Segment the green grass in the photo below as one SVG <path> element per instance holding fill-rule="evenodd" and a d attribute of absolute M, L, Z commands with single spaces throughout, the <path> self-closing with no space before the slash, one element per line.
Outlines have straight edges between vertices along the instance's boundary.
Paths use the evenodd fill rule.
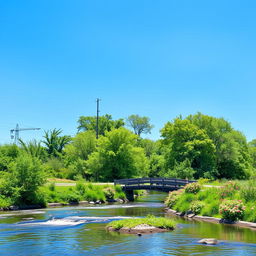
<path fill-rule="evenodd" d="M 124 227 L 125 228 L 133 228 L 141 224 L 146 224 L 155 227 L 160 228 L 173 230 L 174 229 L 176 225 L 173 220 L 167 218 L 161 217 L 157 217 L 150 215 L 145 218 L 139 218 L 125 219 L 121 220 L 113 221 L 107 225 L 107 227 L 111 227 L 117 230 L 118 230 Z"/>
<path fill-rule="evenodd" d="M 126 195 L 119 186 L 104 184 L 96 185 L 92 183 L 86 183 L 78 181 L 75 186 L 55 186 L 53 182 L 45 186 L 41 187 L 41 192 L 45 195 L 47 203 L 77 203 L 80 201 L 97 201 L 106 202 L 106 188 L 110 188 L 114 193 L 114 199 L 126 199 Z"/>

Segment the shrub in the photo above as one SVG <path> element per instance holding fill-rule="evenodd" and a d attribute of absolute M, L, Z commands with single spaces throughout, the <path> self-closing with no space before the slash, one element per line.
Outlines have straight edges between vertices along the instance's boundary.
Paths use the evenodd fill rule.
<path fill-rule="evenodd" d="M 103 188 L 103 192 L 107 200 L 113 200 L 114 198 L 115 192 L 113 188 L 109 187 L 108 187 L 104 189 Z"/>
<path fill-rule="evenodd" d="M 118 192 L 123 192 L 122 187 L 120 185 L 116 185 L 115 187 L 115 191 Z"/>
<path fill-rule="evenodd" d="M 68 202 L 69 203 L 79 203 L 80 197 L 78 194 L 74 193 L 68 193 L 66 199 Z"/>
<path fill-rule="evenodd" d="M 201 211 L 204 205 L 205 204 L 199 201 L 195 201 L 193 202 L 192 202 L 189 210 L 195 214 L 199 214 Z"/>
<path fill-rule="evenodd" d="M 79 182 L 76 183 L 76 187 L 75 187 L 77 191 L 78 191 L 80 195 L 84 195 L 86 190 L 86 185 L 85 187 L 84 183 L 79 181 Z"/>
<path fill-rule="evenodd" d="M 48 187 L 50 191 L 55 191 L 55 183 L 53 182 L 51 182 Z"/>
<path fill-rule="evenodd" d="M 165 201 L 165 205 L 169 207 L 170 208 L 172 208 L 176 203 L 180 196 L 183 192 L 182 190 L 178 190 L 178 191 L 169 192 L 167 199 Z"/>
<path fill-rule="evenodd" d="M 223 199 L 229 197 L 231 198 L 235 193 L 240 188 L 237 182 L 233 181 L 230 181 L 226 183 L 220 190 L 220 197 Z"/>
<path fill-rule="evenodd" d="M 206 184 L 210 182 L 210 179 L 204 178 L 200 178 L 199 180 L 198 178 L 198 183 L 201 185 Z"/>
<path fill-rule="evenodd" d="M 245 207 L 241 200 L 226 200 L 224 201 L 223 201 L 219 208 L 219 212 L 222 216 L 222 218 L 228 220 L 233 221 L 240 220 L 243 218 L 245 210 Z"/>
<path fill-rule="evenodd" d="M 196 194 L 201 190 L 201 186 L 197 183 L 190 183 L 186 185 L 185 188 L 185 192 L 187 193 L 191 193 Z"/>
<path fill-rule="evenodd" d="M 12 204 L 11 199 L 9 198 L 7 198 L 0 196 L 0 209 L 2 209 L 7 210 Z"/>
<path fill-rule="evenodd" d="M 243 188 L 242 186 L 241 192 L 241 196 L 245 201 L 246 202 L 252 201 L 256 201 L 256 189 L 255 185 L 251 182 L 250 183 L 246 185 Z"/>

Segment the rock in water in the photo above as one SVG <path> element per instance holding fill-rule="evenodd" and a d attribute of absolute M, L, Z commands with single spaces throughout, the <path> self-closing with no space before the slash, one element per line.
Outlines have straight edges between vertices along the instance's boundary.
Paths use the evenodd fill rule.
<path fill-rule="evenodd" d="M 217 239 L 211 238 L 204 238 L 206 239 L 202 239 L 198 241 L 198 243 L 212 245 L 216 245 L 218 243 Z"/>

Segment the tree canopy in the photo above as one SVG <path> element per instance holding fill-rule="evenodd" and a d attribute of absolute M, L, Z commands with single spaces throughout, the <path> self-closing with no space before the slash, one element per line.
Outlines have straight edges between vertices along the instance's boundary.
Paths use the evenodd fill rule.
<path fill-rule="evenodd" d="M 137 136 L 132 133 L 128 130 L 124 128 L 119 128 L 106 133 L 105 138 L 103 136 L 99 138 L 97 150 L 89 156 L 88 163 L 88 167 L 91 172 L 94 176 L 96 180 L 105 181 L 113 181 L 114 179 L 127 178 L 138 177 L 146 174 L 148 166 L 146 157 L 143 149 L 136 146 Z"/>
<path fill-rule="evenodd" d="M 105 133 L 112 130 L 113 129 L 117 129 L 125 125 L 123 119 L 121 119 L 113 120 L 111 115 L 107 114 L 103 116 L 100 116 L 99 119 L 99 131 L 98 129 L 99 135 L 105 135 Z M 78 132 L 83 131 L 96 131 L 97 116 L 80 116 L 79 120 L 78 121 L 78 128 L 77 126 Z"/>
<path fill-rule="evenodd" d="M 141 136 L 142 133 L 146 133 L 144 134 L 150 133 L 153 127 L 154 126 L 150 124 L 150 118 L 148 117 L 142 117 L 138 115 L 130 115 L 127 119 L 127 126 L 131 127 L 136 135 Z"/>
<path fill-rule="evenodd" d="M 162 130 L 163 141 L 167 149 L 166 162 L 168 168 L 173 168 L 175 160 L 178 164 L 188 158 L 191 163 L 191 167 L 196 170 L 195 177 L 224 178 L 234 178 L 241 179 L 249 177 L 252 170 L 248 145 L 244 136 L 241 132 L 234 130 L 228 122 L 222 118 L 217 118 L 197 113 L 199 114 L 189 116 L 185 119 L 177 118 L 172 122 L 168 122 Z"/>

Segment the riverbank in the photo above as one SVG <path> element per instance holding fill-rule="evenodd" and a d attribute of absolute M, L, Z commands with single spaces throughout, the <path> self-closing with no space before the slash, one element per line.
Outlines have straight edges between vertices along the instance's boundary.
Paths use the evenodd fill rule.
<path fill-rule="evenodd" d="M 8 202 L 4 201 L 2 205 L 0 204 L 0 210 L 11 210 L 32 209 L 36 209 L 40 208 L 60 206 L 73 205 L 86 204 L 84 203 L 93 204 L 112 203 L 116 202 L 123 203 L 127 202 L 126 196 L 121 187 L 107 184 L 101 185 L 96 185 L 91 183 L 77 182 L 72 186 L 56 186 L 54 182 L 40 187 L 38 191 L 37 190 L 37 195 L 40 200 L 35 200 L 32 204 L 28 204 L 21 202 L 17 205 L 12 203 L 12 198 L 10 198 Z"/>
<path fill-rule="evenodd" d="M 206 216 L 202 216 L 193 214 L 184 214 L 171 209 L 166 208 L 165 210 L 167 214 L 178 216 L 189 220 L 193 220 L 206 222 L 220 224 L 225 224 L 234 226 L 238 227 L 249 228 L 256 231 L 256 223 L 244 221 L 232 221 L 226 220 L 219 218 Z"/>
<path fill-rule="evenodd" d="M 238 182 L 232 181 L 228 181 L 220 187 L 205 187 L 198 184 L 187 185 L 185 188 L 178 191 L 170 192 L 165 202 L 165 203 L 168 208 L 167 212 L 178 216 L 182 216 L 186 218 L 211 222 L 218 223 L 232 224 L 233 225 L 243 227 L 248 227 L 254 229 L 256 228 L 256 208 L 254 207 L 256 196 L 256 185 L 251 181 L 244 181 Z"/>
<path fill-rule="evenodd" d="M 42 200 L 38 203 L 27 205 L 13 205 L 11 204 L 2 206 L 0 201 L 0 211 L 17 210 L 35 209 L 39 209 L 64 206 L 83 205 L 98 205 L 103 204 L 116 203 L 123 204 L 129 202 L 121 186 L 117 185 L 113 185 L 110 183 L 96 183 L 74 182 L 72 186 L 68 183 L 61 183 L 61 185 L 52 182 L 40 187 L 38 192 L 40 195 Z M 134 191 L 134 198 L 144 195 L 147 191 L 140 190 L 138 191 Z"/>

